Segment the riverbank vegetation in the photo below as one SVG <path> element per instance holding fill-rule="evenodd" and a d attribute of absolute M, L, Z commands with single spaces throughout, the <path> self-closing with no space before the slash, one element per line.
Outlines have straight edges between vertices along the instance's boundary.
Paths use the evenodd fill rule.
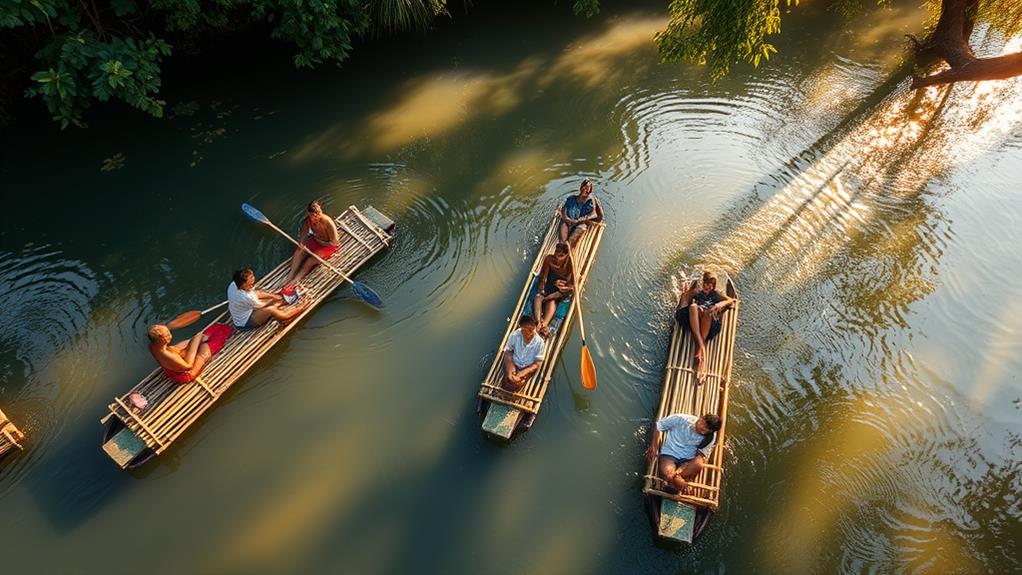
<path fill-rule="evenodd" d="M 160 98 L 163 62 L 177 50 L 194 48 L 196 40 L 256 29 L 289 46 L 297 68 L 345 61 L 357 39 L 411 29 L 427 30 L 438 16 L 449 13 L 446 0 L 106 0 L 6 0 L 0 4 L 0 70 L 0 123 L 8 102 L 19 93 L 40 101 L 61 126 L 85 125 L 85 112 L 97 102 L 121 101 L 151 115 L 161 117 L 166 103 Z M 713 78 L 722 78 L 738 63 L 758 66 L 778 51 L 769 39 L 781 32 L 782 19 L 799 5 L 799 0 L 741 0 L 733 3 L 714 0 L 673 0 L 666 4 L 670 17 L 667 27 L 653 38 L 664 61 L 682 61 L 706 66 Z M 927 0 L 933 18 L 923 39 L 911 37 L 911 56 L 915 59 L 914 88 L 966 80 L 998 79 L 1022 74 L 1022 52 L 978 58 L 969 43 L 973 29 L 980 22 L 1007 36 L 1022 33 L 1022 4 L 1016 0 Z M 890 0 L 829 0 L 828 7 L 852 19 L 865 10 L 883 10 Z M 600 0 L 573 0 L 574 13 L 592 18 L 600 11 Z M 892 52 L 905 49 L 901 46 L 890 46 Z"/>

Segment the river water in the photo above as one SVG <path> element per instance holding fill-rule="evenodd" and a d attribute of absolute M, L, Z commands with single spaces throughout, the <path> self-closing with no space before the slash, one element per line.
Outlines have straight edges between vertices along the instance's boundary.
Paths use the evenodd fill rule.
<path fill-rule="evenodd" d="M 923 19 L 914 2 L 847 24 L 811 5 L 786 20 L 779 55 L 756 72 L 743 66 L 715 85 L 691 65 L 659 65 L 649 37 L 665 25 L 662 2 L 613 8 L 591 21 L 569 17 L 566 6 L 482 7 L 436 34 L 365 47 L 343 67 L 296 73 L 280 60 L 195 68 L 198 80 L 171 99 L 163 122 L 121 110 L 100 111 L 90 129 L 58 133 L 45 122 L 18 125 L 3 138 L 0 250 L 0 404 L 28 435 L 27 450 L 0 462 L 0 571 L 7 573 L 473 572 L 478 573 L 847 572 L 1004 572 L 1020 569 L 1022 470 L 1022 304 L 1018 181 L 1022 175 L 1022 80 L 911 92 L 888 79 L 898 63 L 901 34 L 917 31 Z M 243 218 L 237 206 L 247 200 L 292 229 L 309 199 L 321 198 L 329 212 L 370 203 L 399 221 L 395 246 L 358 275 L 382 295 L 388 307 L 376 314 L 341 288 L 167 453 L 137 472 L 120 472 L 99 449 L 100 423 L 106 403 L 149 371 L 143 331 L 152 322 L 219 301 L 232 269 L 248 265 L 263 273 L 291 252 L 287 244 Z M 694 547 L 678 549 L 656 543 L 639 494 L 650 419 L 656 411 L 678 278 L 709 264 L 732 273 L 742 297 L 721 511 Z M 580 388 L 578 336 L 569 341 L 534 429 L 503 447 L 481 436 L 474 399 L 551 211 L 585 177 L 593 179 L 610 221 L 585 293 L 586 328 L 600 377 L 595 393 Z M 1006 41 L 978 31 L 983 51 L 997 54 Z"/>

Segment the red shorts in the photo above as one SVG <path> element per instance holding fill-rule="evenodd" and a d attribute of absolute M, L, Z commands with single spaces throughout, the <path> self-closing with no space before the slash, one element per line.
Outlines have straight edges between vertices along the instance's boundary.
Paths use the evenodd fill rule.
<path fill-rule="evenodd" d="M 209 337 L 207 344 L 210 350 L 210 356 L 203 365 L 203 369 L 210 359 L 222 349 L 230 335 L 234 332 L 234 328 L 227 324 L 215 323 L 206 328 L 203 333 Z M 164 367 L 163 371 L 168 378 L 178 383 L 191 383 L 199 374 L 197 373 L 193 374 L 191 370 L 182 372 L 170 370 Z"/>
<path fill-rule="evenodd" d="M 305 242 L 305 246 L 314 253 L 324 260 L 328 259 L 339 249 L 339 245 L 324 245 L 320 243 L 313 237 L 309 237 Z"/>

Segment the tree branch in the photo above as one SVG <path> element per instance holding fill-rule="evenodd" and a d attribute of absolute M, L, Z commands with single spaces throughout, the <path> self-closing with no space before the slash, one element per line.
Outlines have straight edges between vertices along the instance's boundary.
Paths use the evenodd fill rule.
<path fill-rule="evenodd" d="M 934 85 L 952 83 L 960 81 L 976 81 L 1002 79 L 1022 75 L 1022 52 L 989 58 L 977 58 L 969 43 L 978 9 L 979 0 L 942 0 L 942 11 L 936 27 L 931 35 L 923 42 L 914 41 L 917 59 L 926 56 L 941 58 L 951 67 L 930 76 L 914 77 L 911 88 L 916 89 Z"/>

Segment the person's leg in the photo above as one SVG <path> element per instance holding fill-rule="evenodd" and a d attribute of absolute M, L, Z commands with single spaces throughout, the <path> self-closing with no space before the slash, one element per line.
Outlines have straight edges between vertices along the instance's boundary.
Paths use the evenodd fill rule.
<path fill-rule="evenodd" d="M 676 472 L 676 463 L 673 457 L 664 455 L 660 455 L 658 459 L 658 468 L 660 477 L 667 481 L 669 485 L 673 485 L 672 482 Z"/>
<path fill-rule="evenodd" d="M 537 330 L 542 334 L 545 328 L 545 324 L 542 318 L 543 314 L 542 313 L 544 302 L 544 296 L 539 293 L 537 293 L 533 300 L 533 316 L 539 324 Z"/>
<path fill-rule="evenodd" d="M 276 306 L 271 306 L 266 309 L 272 318 L 283 324 L 286 324 L 305 309 L 305 304 L 300 304 L 285 310 Z"/>
<path fill-rule="evenodd" d="M 566 243 L 569 236 L 570 229 L 567 223 L 561 222 L 559 228 L 558 232 L 560 243 Z"/>
<path fill-rule="evenodd" d="M 248 328 L 261 326 L 267 323 L 272 317 L 269 310 L 273 307 L 268 307 L 255 310 L 254 309 L 246 325 Z"/>
<path fill-rule="evenodd" d="M 700 323 L 700 315 L 701 311 L 697 304 L 693 303 L 688 307 L 690 326 L 690 330 L 697 343 L 697 347 L 694 358 L 696 363 L 697 373 L 702 366 L 704 350 L 704 343 L 701 336 Z"/>
<path fill-rule="evenodd" d="M 578 224 L 571 232 L 568 238 L 567 242 L 571 248 L 574 248 L 577 243 L 588 227 L 586 224 Z"/>
<path fill-rule="evenodd" d="M 713 319 L 707 311 L 699 309 L 699 334 L 697 339 L 701 342 L 702 353 L 701 354 L 701 359 L 697 368 L 697 384 L 703 383 L 707 366 L 705 351 L 705 347 L 707 342 L 707 338 Z"/>
<path fill-rule="evenodd" d="M 283 287 L 286 287 L 293 283 L 297 283 L 295 277 L 307 254 L 303 249 L 296 249 L 292 259 L 290 270 L 288 275 L 284 282 Z"/>
<path fill-rule="evenodd" d="M 698 455 L 695 459 L 685 462 L 678 467 L 677 472 L 678 476 L 687 481 L 695 478 L 703 469 L 703 457 Z"/>
<path fill-rule="evenodd" d="M 299 284 L 306 275 L 314 268 L 319 265 L 319 261 L 314 258 L 309 256 L 298 272 L 295 276 L 292 283 Z"/>
<path fill-rule="evenodd" d="M 558 303 L 559 298 L 555 299 L 547 300 L 544 305 L 543 322 L 544 326 L 549 326 L 555 314 Z M 549 333 L 549 328 L 547 327 L 547 333 Z"/>
<path fill-rule="evenodd" d="M 202 343 L 199 347 L 195 358 L 192 363 L 192 367 L 188 372 L 194 377 L 198 377 L 204 366 L 211 356 L 211 351 L 207 343 Z"/>

